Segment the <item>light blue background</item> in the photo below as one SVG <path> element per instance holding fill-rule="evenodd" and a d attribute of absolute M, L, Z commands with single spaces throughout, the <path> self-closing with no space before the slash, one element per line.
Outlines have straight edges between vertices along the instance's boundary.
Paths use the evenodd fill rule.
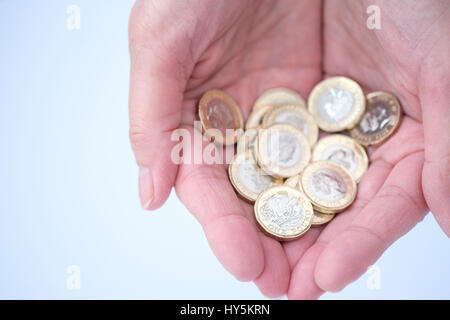
<path fill-rule="evenodd" d="M 127 23 L 132 1 L 118 0 L 34 1 L 0 0 L 0 298 L 61 298 L 233 298 L 238 299 L 263 298 L 253 283 L 239 283 L 221 267 L 210 250 L 199 225 L 173 194 L 165 205 L 156 212 L 144 212 L 139 205 L 137 187 L 137 170 L 128 140 L 128 119 L 127 106 L 129 61 L 127 47 Z M 430 214 L 423 222 L 389 249 L 377 263 L 381 273 L 381 288 L 373 291 L 367 288 L 367 274 L 338 294 L 326 294 L 323 298 L 450 298 L 450 244 Z M 71 3 L 81 7 L 81 29 L 71 31 L 66 26 L 67 8 Z M 75 264 L 81 269 L 81 289 L 73 290 L 66 289 L 67 267 Z M 168 227 L 171 231 L 168 238 L 166 231 Z"/>

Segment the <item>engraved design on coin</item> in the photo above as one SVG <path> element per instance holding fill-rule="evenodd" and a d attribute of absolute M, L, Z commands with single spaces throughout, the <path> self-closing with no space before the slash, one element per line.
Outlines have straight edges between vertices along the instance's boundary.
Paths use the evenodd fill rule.
<path fill-rule="evenodd" d="M 223 133 L 225 133 L 227 129 L 233 129 L 235 125 L 234 120 L 233 113 L 225 102 L 219 99 L 213 99 L 208 103 L 206 116 L 212 127 L 218 129 Z"/>
<path fill-rule="evenodd" d="M 302 130 L 303 133 L 307 136 L 309 131 L 307 125 L 305 121 L 298 113 L 292 112 L 282 112 L 275 118 L 275 122 L 282 123 L 288 123 Z"/>
<path fill-rule="evenodd" d="M 293 166 L 299 162 L 302 154 L 301 146 L 296 137 L 289 132 L 285 131 L 277 131 L 270 135 L 267 141 L 267 148 L 268 156 L 271 162 L 277 166 L 284 168 L 288 168 Z"/>
<path fill-rule="evenodd" d="M 330 87 L 325 90 L 320 96 L 318 102 L 318 110 L 320 115 L 325 119 L 332 122 L 337 122 L 342 120 L 349 116 L 352 111 L 354 107 L 354 99 L 351 93 L 347 90 L 342 88 L 336 87 Z"/>
<path fill-rule="evenodd" d="M 337 163 L 341 165 L 351 173 L 353 174 L 358 168 L 358 159 L 354 151 L 346 146 L 340 145 L 334 145 L 329 147 L 323 152 L 321 160 L 330 160 Z"/>
<path fill-rule="evenodd" d="M 345 182 L 340 175 L 336 172 L 332 170 L 328 169 L 321 169 L 314 172 L 310 180 L 310 186 L 314 194 L 319 198 L 324 201 L 332 202 L 337 201 L 345 197 L 346 190 L 347 190 Z"/>
<path fill-rule="evenodd" d="M 270 176 L 264 174 L 261 170 L 257 170 L 255 166 L 254 162 L 251 161 L 247 159 L 239 165 L 238 172 L 238 177 L 240 182 L 249 190 L 257 194 L 261 193 L 261 192 L 270 187 L 274 184 Z"/>
<path fill-rule="evenodd" d="M 275 194 L 266 201 L 263 212 L 269 221 L 281 229 L 285 230 L 297 227 L 303 219 L 303 210 L 298 200 L 288 195 L 282 194 Z"/>
<path fill-rule="evenodd" d="M 382 130 L 390 121 L 391 109 L 387 103 L 383 101 L 376 101 L 370 105 L 369 109 L 364 115 L 360 122 L 359 126 L 361 131 L 366 134 L 374 134 Z"/>

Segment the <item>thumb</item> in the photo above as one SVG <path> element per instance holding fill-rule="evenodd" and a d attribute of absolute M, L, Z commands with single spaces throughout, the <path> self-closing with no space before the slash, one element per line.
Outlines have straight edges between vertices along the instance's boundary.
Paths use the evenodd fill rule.
<path fill-rule="evenodd" d="M 132 146 L 139 168 L 139 189 L 141 204 L 144 209 L 155 209 L 161 206 L 169 195 L 177 173 L 177 166 L 170 158 L 172 149 L 175 143 L 170 139 L 172 131 L 178 127 L 181 119 L 181 108 L 186 80 L 181 75 L 185 74 L 183 70 L 183 61 L 176 55 L 180 50 L 183 43 L 168 43 L 167 38 L 160 34 L 156 38 L 155 34 L 159 32 L 164 33 L 158 24 L 156 19 L 149 19 L 147 10 L 142 8 L 142 2 L 138 2 L 131 12 L 129 27 L 129 38 L 131 65 L 129 103 L 130 127 L 130 138 Z M 164 46 L 159 39 L 165 39 Z"/>

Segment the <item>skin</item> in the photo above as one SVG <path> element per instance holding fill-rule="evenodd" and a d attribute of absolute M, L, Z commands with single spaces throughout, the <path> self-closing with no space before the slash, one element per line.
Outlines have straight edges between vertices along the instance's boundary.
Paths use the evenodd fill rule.
<path fill-rule="evenodd" d="M 181 200 L 202 225 L 213 252 L 228 271 L 241 281 L 254 281 L 264 295 L 274 297 L 285 294 L 292 299 L 316 299 L 325 291 L 339 291 L 364 273 L 393 242 L 413 228 L 431 210 L 444 232 L 450 237 L 450 109 L 450 67 L 449 56 L 450 2 L 434 0 L 413 2 L 403 6 L 400 1 L 361 1 L 327 0 L 323 2 L 304 0 L 263 1 L 217 0 L 193 1 L 149 1 L 137 1 L 131 13 L 129 29 L 131 62 L 130 99 L 130 137 L 140 170 L 139 182 L 141 202 L 145 209 L 155 210 L 165 202 L 173 185 Z M 399 130 L 385 143 L 377 148 L 369 148 L 370 168 L 359 185 L 357 199 L 349 209 L 341 213 L 326 226 L 312 229 L 297 241 L 281 243 L 262 234 L 255 224 L 251 206 L 238 198 L 229 182 L 224 165 L 174 164 L 169 157 L 175 142 L 170 141 L 171 132 L 179 127 L 192 131 L 199 97 L 208 89 L 219 88 L 231 94 L 241 107 L 244 118 L 248 117 L 254 99 L 268 88 L 286 86 L 307 97 L 313 86 L 323 78 L 331 75 L 345 75 L 359 82 L 365 91 L 385 90 L 394 93 L 402 103 L 405 115 Z M 381 30 L 369 30 L 366 26 L 366 8 L 373 3 L 381 8 Z"/>

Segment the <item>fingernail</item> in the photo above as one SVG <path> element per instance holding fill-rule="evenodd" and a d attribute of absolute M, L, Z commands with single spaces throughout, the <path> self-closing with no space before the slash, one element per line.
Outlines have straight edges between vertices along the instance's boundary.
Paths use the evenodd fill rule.
<path fill-rule="evenodd" d="M 146 168 L 139 168 L 139 191 L 142 208 L 145 210 L 147 210 L 151 204 L 153 200 L 154 196 L 153 182 L 151 174 L 150 169 Z"/>

